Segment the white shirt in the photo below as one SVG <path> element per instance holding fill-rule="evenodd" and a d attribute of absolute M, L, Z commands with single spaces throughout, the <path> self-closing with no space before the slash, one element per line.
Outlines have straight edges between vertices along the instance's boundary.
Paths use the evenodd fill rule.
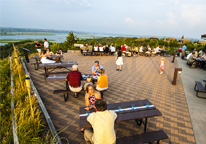
<path fill-rule="evenodd" d="M 103 48 L 104 47 L 99 47 L 99 51 L 104 51 Z"/>
<path fill-rule="evenodd" d="M 111 52 L 115 52 L 116 50 L 117 49 L 113 46 L 110 47 Z"/>
<path fill-rule="evenodd" d="M 110 110 L 106 110 L 104 111 L 99 111 L 91 113 L 87 118 L 87 121 L 91 124 L 94 131 L 94 133 L 92 137 L 94 144 L 111 144 L 115 142 L 116 140 L 116 135 L 114 129 L 114 124 L 116 117 L 117 119 L 117 114 L 114 112 Z"/>
<path fill-rule="evenodd" d="M 189 58 L 192 54 L 193 53 L 189 53 L 187 56 L 187 61 Z"/>
<path fill-rule="evenodd" d="M 49 44 L 46 40 L 44 43 L 44 47 L 49 48 Z"/>
<path fill-rule="evenodd" d="M 156 47 L 156 52 L 157 52 L 161 49 L 159 47 Z"/>
<path fill-rule="evenodd" d="M 98 46 L 96 47 L 94 47 L 94 51 L 98 51 Z"/>
<path fill-rule="evenodd" d="M 139 51 L 142 52 L 143 46 L 142 48 L 141 46 Z"/>

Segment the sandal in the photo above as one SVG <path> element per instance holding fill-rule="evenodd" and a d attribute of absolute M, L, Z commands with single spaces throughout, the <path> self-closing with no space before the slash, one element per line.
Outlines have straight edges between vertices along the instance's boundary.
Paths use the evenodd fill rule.
<path fill-rule="evenodd" d="M 84 134 L 84 130 L 81 130 L 80 133 L 82 136 Z"/>

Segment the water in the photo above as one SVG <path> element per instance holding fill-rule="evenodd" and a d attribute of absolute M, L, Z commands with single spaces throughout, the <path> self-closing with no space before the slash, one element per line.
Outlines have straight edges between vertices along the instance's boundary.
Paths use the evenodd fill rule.
<path fill-rule="evenodd" d="M 63 42 L 65 41 L 67 36 L 68 36 L 68 33 L 56 33 L 58 34 L 50 35 L 14 35 L 4 36 L 0 36 L 0 39 L 11 39 L 13 40 L 8 42 L 16 42 L 15 39 L 18 41 L 18 40 L 29 39 L 36 39 L 43 40 L 43 38 L 47 38 L 49 42 L 56 42 L 58 43 Z M 74 35 L 78 35 L 76 36 L 80 39 L 87 39 L 95 37 L 95 38 L 106 37 L 119 37 L 117 36 L 124 37 L 145 37 L 147 38 L 152 36 L 148 35 L 134 35 L 118 34 L 111 34 L 95 33 L 75 33 L 74 31 Z M 188 38 L 193 41 L 197 40 L 201 40 L 202 39 L 192 38 Z M 0 45 L 4 45 L 8 43 L 4 42 L 2 43 L 0 43 Z M 159 38 L 163 38 L 165 36 L 156 36 Z M 174 38 L 179 39 L 181 38 L 174 37 Z"/>

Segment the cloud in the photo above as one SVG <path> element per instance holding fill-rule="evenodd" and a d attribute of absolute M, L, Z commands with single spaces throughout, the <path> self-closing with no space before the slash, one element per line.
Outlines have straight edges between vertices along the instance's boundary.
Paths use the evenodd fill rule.
<path fill-rule="evenodd" d="M 206 25 L 206 20 L 205 15 L 206 11 L 205 6 L 206 8 L 206 4 L 198 4 L 196 5 L 184 5 L 182 6 L 181 17 L 184 21 L 185 24 L 190 27 L 196 27 Z"/>
<path fill-rule="evenodd" d="M 179 1 L 175 1 L 175 5 L 178 5 L 179 3 Z"/>

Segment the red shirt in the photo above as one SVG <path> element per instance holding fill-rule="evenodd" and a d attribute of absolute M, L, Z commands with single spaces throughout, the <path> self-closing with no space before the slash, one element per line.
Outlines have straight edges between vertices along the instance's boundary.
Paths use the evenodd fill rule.
<path fill-rule="evenodd" d="M 122 46 L 121 52 L 122 52 L 126 50 L 125 46 Z"/>
<path fill-rule="evenodd" d="M 66 78 L 67 79 L 65 80 L 70 82 L 70 86 L 73 87 L 80 87 L 81 85 L 81 81 L 83 78 L 82 79 L 82 74 L 80 72 L 76 71 L 71 71 L 73 72 L 69 72 Z"/>

